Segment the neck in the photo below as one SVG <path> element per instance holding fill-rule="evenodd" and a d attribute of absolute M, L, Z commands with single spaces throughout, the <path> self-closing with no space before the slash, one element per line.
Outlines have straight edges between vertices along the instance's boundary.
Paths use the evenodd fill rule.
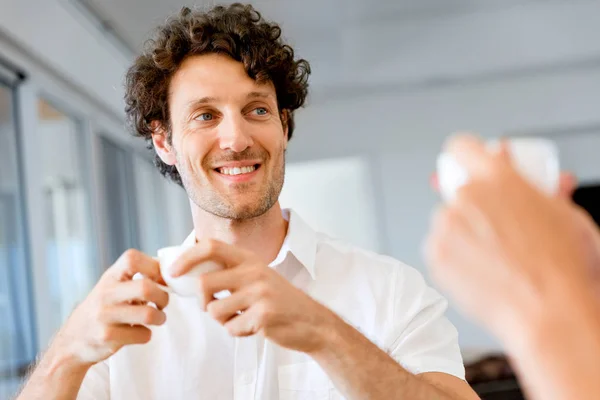
<path fill-rule="evenodd" d="M 266 213 L 258 217 L 239 221 L 218 217 L 203 210 L 191 201 L 191 207 L 195 234 L 197 240 L 210 238 L 222 241 L 252 251 L 261 257 L 265 263 L 270 263 L 275 259 L 280 250 L 287 233 L 288 223 L 282 215 L 280 206 L 278 202 Z"/>

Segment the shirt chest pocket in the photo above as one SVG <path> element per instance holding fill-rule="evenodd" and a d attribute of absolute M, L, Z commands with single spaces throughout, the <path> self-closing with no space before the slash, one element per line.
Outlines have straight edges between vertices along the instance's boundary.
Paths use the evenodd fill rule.
<path fill-rule="evenodd" d="M 335 388 L 331 380 L 316 362 L 305 362 L 278 367 L 279 400 L 342 400 L 344 399 Z"/>

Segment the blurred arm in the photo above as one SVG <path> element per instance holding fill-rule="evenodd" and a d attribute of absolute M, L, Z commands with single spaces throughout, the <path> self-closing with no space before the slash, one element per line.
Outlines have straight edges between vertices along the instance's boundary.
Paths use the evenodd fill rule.
<path fill-rule="evenodd" d="M 519 332 L 506 332 L 502 339 L 510 355 L 514 366 L 530 399 L 556 400 L 595 398 L 600 395 L 600 312 L 596 296 L 586 287 L 555 291 L 554 304 L 546 304 L 540 310 L 526 313 L 521 310 L 515 310 L 515 317 L 528 322 L 520 325 L 524 328 Z"/>

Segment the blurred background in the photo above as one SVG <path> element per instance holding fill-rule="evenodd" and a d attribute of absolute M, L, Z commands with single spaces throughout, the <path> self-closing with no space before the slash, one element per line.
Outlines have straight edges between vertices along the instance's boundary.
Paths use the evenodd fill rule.
<path fill-rule="evenodd" d="M 489 138 L 501 135 L 532 135 L 553 138 L 559 145 L 562 166 L 580 178 L 582 202 L 595 203 L 600 166 L 600 0 L 258 0 L 251 3 L 267 17 L 280 23 L 286 39 L 313 67 L 309 105 L 297 114 L 297 130 L 289 147 L 287 181 L 281 199 L 284 206 L 293 206 L 316 228 L 378 252 L 389 254 L 427 273 L 421 257 L 421 244 L 428 227 L 429 212 L 439 200 L 428 185 L 436 157 L 447 135 L 458 130 L 471 130 Z M 14 392 L 27 368 L 78 302 L 84 298 L 105 268 L 130 246 L 152 254 L 160 247 L 181 242 L 192 228 L 185 191 L 163 179 L 155 170 L 143 142 L 130 136 L 123 125 L 123 74 L 153 28 L 187 3 L 175 0 L 0 0 L 0 400 Z M 501 352 L 496 341 L 451 308 L 449 315 L 458 329 L 466 360 Z M 215 2 L 198 0 L 193 5 L 206 8 Z"/>

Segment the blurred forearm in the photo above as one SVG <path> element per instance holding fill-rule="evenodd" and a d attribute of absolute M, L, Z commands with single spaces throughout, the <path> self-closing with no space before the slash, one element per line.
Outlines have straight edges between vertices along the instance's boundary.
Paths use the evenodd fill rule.
<path fill-rule="evenodd" d="M 530 399 L 557 400 L 595 398 L 600 394 L 600 332 L 600 307 L 595 296 L 586 286 L 554 293 L 552 303 L 547 303 L 545 307 L 534 315 L 530 313 L 526 316 L 521 313 L 522 329 L 518 331 L 507 332 L 502 339 L 511 357 L 514 366 Z M 521 311 L 514 311 L 517 316 Z"/>

